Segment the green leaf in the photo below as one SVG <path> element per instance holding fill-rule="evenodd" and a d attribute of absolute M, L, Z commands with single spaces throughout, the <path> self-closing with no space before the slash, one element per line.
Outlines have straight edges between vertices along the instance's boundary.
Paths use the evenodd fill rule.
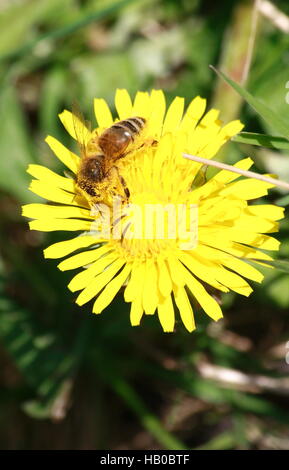
<path fill-rule="evenodd" d="M 288 205 L 289 205 L 289 195 L 286 195 L 284 196 L 279 199 L 275 201 L 277 205 L 281 205 L 280 206 L 284 207 Z"/>
<path fill-rule="evenodd" d="M 27 0 L 20 2 L 13 2 L 16 3 L 3 11 L 0 16 L 0 54 L 9 54 L 10 51 L 23 44 L 23 37 L 26 40 L 35 36 L 36 31 L 34 27 L 37 22 L 43 20 L 50 11 L 56 8 L 58 2 L 55 0 Z"/>
<path fill-rule="evenodd" d="M 5 303 L 1 305 L 0 314 L 0 336 L 6 349 L 13 359 L 29 385 L 35 390 L 39 403 L 47 405 L 47 412 L 45 417 L 49 416 L 51 407 L 61 390 L 63 383 L 72 372 L 73 364 L 73 355 L 68 356 L 61 346 L 55 333 L 50 332 L 51 340 L 45 348 L 38 340 L 44 333 L 40 333 L 32 313 L 18 307 L 11 301 L 8 298 Z"/>
<path fill-rule="evenodd" d="M 86 348 L 90 325 L 85 320 L 77 331 L 74 344 L 70 350 L 63 346 L 62 339 L 57 331 L 45 330 L 39 326 L 37 319 L 32 312 L 21 308 L 4 294 L 4 287 L 0 282 L 0 339 L 25 379 L 26 383 L 34 390 L 35 398 L 23 404 L 25 412 L 37 419 L 49 418 L 56 419 L 62 419 L 65 415 L 73 380 Z"/>
<path fill-rule="evenodd" d="M 289 273 L 289 261 L 285 260 L 262 260 L 262 263 L 266 264 L 275 268 L 280 271 L 284 272 Z M 252 261 L 256 261 L 257 262 L 259 260 L 252 259 Z"/>
<path fill-rule="evenodd" d="M 60 130 L 59 121 L 56 117 L 61 110 L 62 110 L 64 98 L 67 93 L 67 84 L 69 81 L 68 71 L 64 67 L 56 66 L 45 75 L 43 83 L 39 103 L 40 108 L 39 110 L 40 126 L 44 134 L 50 134 L 59 137 Z"/>
<path fill-rule="evenodd" d="M 93 57 L 85 55 L 74 60 L 75 70 L 73 79 L 78 85 L 78 89 L 81 97 L 82 107 L 91 109 L 91 104 L 95 95 L 95 90 L 97 90 L 97 94 L 107 100 L 111 106 L 115 106 L 112 100 L 112 90 L 119 88 L 125 88 L 132 92 L 136 91 L 137 76 L 134 67 L 134 62 L 126 51 L 121 51 L 121 53 L 116 52 L 100 55 Z M 101 70 L 101 74 L 95 72 Z"/>
<path fill-rule="evenodd" d="M 212 66 L 210 67 L 228 84 L 240 95 L 244 98 L 247 103 L 270 125 L 275 128 L 277 132 L 284 137 L 289 138 L 289 121 L 284 120 L 281 116 L 271 109 L 264 103 L 250 94 L 249 92 L 237 83 L 230 78 L 226 76 L 223 72 L 219 71 Z"/>
<path fill-rule="evenodd" d="M 285 119 L 288 114 L 289 107 L 288 102 L 288 88 L 285 86 L 288 81 L 288 67 L 284 67 L 285 52 L 282 57 L 277 55 L 274 61 L 269 68 L 265 69 L 259 76 L 258 78 L 254 80 L 254 72 L 250 73 L 251 78 L 250 83 L 250 92 L 259 100 L 266 102 L 267 106 L 274 110 L 277 114 Z M 270 125 L 265 124 L 265 132 L 269 134 L 276 132 Z M 287 38 L 287 50 L 289 45 Z M 279 44 L 281 50 L 281 45 Z"/>
<path fill-rule="evenodd" d="M 35 419 L 45 419 L 49 417 L 55 420 L 59 420 L 64 418 L 66 413 L 70 394 L 73 382 L 69 379 L 63 381 L 58 389 L 58 393 L 51 399 L 47 398 L 43 400 L 31 400 L 23 403 L 22 408 L 26 413 L 28 415 Z"/>
<path fill-rule="evenodd" d="M 145 404 L 140 397 L 126 380 L 117 375 L 115 371 L 112 373 L 108 370 L 103 374 L 105 379 L 111 386 L 116 393 L 124 400 L 126 404 L 138 417 L 143 427 L 163 445 L 166 449 L 173 450 L 177 449 L 186 450 L 187 448 L 183 443 L 166 430 L 157 417 L 149 411 Z"/>
<path fill-rule="evenodd" d="M 239 135 L 233 136 L 232 140 L 239 143 L 259 146 L 276 149 L 289 150 L 289 141 L 286 139 L 281 137 L 263 134 L 247 132 L 241 132 Z"/>
<path fill-rule="evenodd" d="M 236 437 L 235 437 L 233 432 L 231 431 L 224 431 L 224 432 L 215 437 L 205 444 L 201 445 L 193 450 L 226 450 L 231 449 L 235 447 L 237 443 Z"/>
<path fill-rule="evenodd" d="M 288 272 L 281 272 L 277 269 L 275 269 L 276 274 L 277 273 L 276 277 L 271 280 L 271 282 L 266 282 L 266 296 L 276 305 L 281 309 L 285 309 L 289 307 L 289 289 L 288 291 L 289 277 Z"/>
<path fill-rule="evenodd" d="M 238 410 L 267 416 L 269 415 L 282 422 L 287 423 L 289 418 L 289 413 L 285 412 L 282 408 L 276 405 L 272 404 L 267 400 L 257 396 L 235 390 L 224 388 L 212 380 L 202 378 L 193 371 L 189 370 L 180 372 L 178 371 L 169 371 L 154 365 L 149 365 L 145 363 L 142 368 L 144 374 L 150 377 L 156 377 L 164 382 L 168 382 L 180 388 L 195 397 L 215 405 L 224 404 L 229 405 L 233 408 Z"/>

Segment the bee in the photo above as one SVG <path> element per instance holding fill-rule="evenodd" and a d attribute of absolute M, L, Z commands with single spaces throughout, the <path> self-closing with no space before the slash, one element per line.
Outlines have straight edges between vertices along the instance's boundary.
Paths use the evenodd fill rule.
<path fill-rule="evenodd" d="M 130 194 L 124 179 L 119 173 L 118 169 L 115 163 L 118 159 L 125 157 L 129 152 L 129 150 L 136 139 L 141 133 L 146 123 L 145 119 L 141 117 L 133 117 L 128 119 L 117 122 L 103 132 L 99 136 L 93 137 L 89 143 L 85 145 L 84 140 L 81 143 L 81 163 L 76 178 L 76 185 L 84 195 L 94 203 L 99 202 L 103 200 L 103 191 L 112 195 L 119 195 L 120 186 L 121 184 L 123 194 L 127 200 Z"/>

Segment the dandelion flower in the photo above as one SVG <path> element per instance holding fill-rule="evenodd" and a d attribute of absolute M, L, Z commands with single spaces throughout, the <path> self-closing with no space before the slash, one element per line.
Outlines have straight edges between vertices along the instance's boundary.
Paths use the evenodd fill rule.
<path fill-rule="evenodd" d="M 196 96 L 184 113 L 184 98 L 176 97 L 167 109 L 164 95 L 161 90 L 154 90 L 150 93 L 138 92 L 133 102 L 126 90 L 116 90 L 115 103 L 119 121 L 139 115 L 146 120 L 144 140 L 154 144 L 136 146 L 127 156 L 116 161 L 118 171 L 125 181 L 129 190 L 129 206 L 139 206 L 142 227 L 137 236 L 111 236 L 116 226 L 110 223 L 107 237 L 101 236 L 96 224 L 99 219 L 94 213 L 89 199 L 79 199 L 74 179 L 59 175 L 41 165 L 30 165 L 27 172 L 34 177 L 29 190 L 54 204 L 29 204 L 23 207 L 23 215 L 32 219 L 29 227 L 34 230 L 78 232 L 77 236 L 54 244 L 44 250 L 45 258 L 65 258 L 58 266 L 61 271 L 81 269 L 72 279 L 68 286 L 72 292 L 79 292 L 75 302 L 80 306 L 93 300 L 93 313 L 101 313 L 112 301 L 122 287 L 125 301 L 131 303 L 130 320 L 133 326 L 139 325 L 143 315 L 157 314 L 164 332 L 173 332 L 175 324 L 175 316 L 179 315 L 186 329 L 191 332 L 195 327 L 192 299 L 196 300 L 205 313 L 215 321 L 223 317 L 220 305 L 208 291 L 212 287 L 222 292 L 233 291 L 246 297 L 253 291 L 247 280 L 262 282 L 263 275 L 247 261 L 254 259 L 257 266 L 272 258 L 261 250 L 278 250 L 279 242 L 268 234 L 278 231 L 277 220 L 283 218 L 283 209 L 271 204 L 251 205 L 250 201 L 265 195 L 273 185 L 266 182 L 243 178 L 232 172 L 223 170 L 201 185 L 196 183 L 202 165 L 182 158 L 183 152 L 211 159 L 224 144 L 244 127 L 237 119 L 225 125 L 217 118 L 219 113 L 215 108 L 205 113 L 206 101 Z M 197 207 L 196 244 L 188 248 L 182 235 L 171 236 L 166 229 L 167 236 L 158 237 L 153 227 L 149 237 L 145 236 L 149 223 L 144 217 L 146 205 L 173 208 L 186 207 L 182 217 L 187 218 L 188 207 Z M 50 135 L 46 141 L 56 156 L 72 173 L 77 174 L 81 158 Z M 87 141 L 109 127 L 115 122 L 108 106 L 103 99 L 95 99 L 94 105 L 97 128 L 91 132 L 85 128 Z M 59 116 L 70 136 L 76 138 L 72 114 L 66 110 Z M 248 170 L 253 162 L 249 157 L 236 163 L 236 167 Z M 129 233 L 132 227 L 128 209 L 123 218 Z M 166 218 L 165 229 L 169 225 Z"/>

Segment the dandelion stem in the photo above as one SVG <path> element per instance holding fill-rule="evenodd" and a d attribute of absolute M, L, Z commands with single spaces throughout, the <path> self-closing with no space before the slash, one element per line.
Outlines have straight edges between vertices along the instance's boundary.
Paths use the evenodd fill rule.
<path fill-rule="evenodd" d="M 252 60 L 256 36 L 258 19 L 259 7 L 261 0 L 255 0 L 254 5 L 252 11 L 251 25 L 251 29 L 249 37 L 247 52 L 245 58 L 244 65 L 242 73 L 242 76 L 241 83 L 245 85 L 248 78 L 250 68 Z"/>
<path fill-rule="evenodd" d="M 250 171 L 240 169 L 234 166 L 229 165 L 224 163 L 213 160 L 211 160 L 197 156 L 192 155 L 184 153 L 183 157 L 190 160 L 198 162 L 202 164 L 233 172 L 246 177 L 252 178 L 272 184 L 281 188 L 289 190 L 289 183 L 273 178 Z"/>

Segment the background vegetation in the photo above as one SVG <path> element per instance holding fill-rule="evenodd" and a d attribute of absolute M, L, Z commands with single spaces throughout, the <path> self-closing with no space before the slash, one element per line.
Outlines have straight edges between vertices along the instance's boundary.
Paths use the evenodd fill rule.
<path fill-rule="evenodd" d="M 145 318 L 140 328 L 130 328 L 128 307 L 119 296 L 99 318 L 90 314 L 90 306 L 81 308 L 74 305 L 74 296 L 67 290 L 68 275 L 58 272 L 55 261 L 44 261 L 42 251 L 49 244 L 65 238 L 65 233 L 44 234 L 28 230 L 27 222 L 21 218 L 20 204 L 37 200 L 27 189 L 29 178 L 25 171 L 28 163 L 37 162 L 62 171 L 42 140 L 49 133 L 71 145 L 56 115 L 77 99 L 88 118 L 92 116 L 92 99 L 96 96 L 106 98 L 112 107 L 115 88 L 125 87 L 131 92 L 163 87 L 169 101 L 176 95 L 186 96 L 187 103 L 197 94 L 207 97 L 211 106 L 219 106 L 224 121 L 241 116 L 247 131 L 276 133 L 274 127 L 260 119 L 254 111 L 208 67 L 212 63 L 239 82 L 246 82 L 247 89 L 266 103 L 289 123 L 286 84 L 289 79 L 289 18 L 284 15 L 282 24 L 276 23 L 276 12 L 266 17 L 259 13 L 253 56 L 247 81 L 246 70 L 253 41 L 252 28 L 253 1 L 238 0 L 217 2 L 206 0 L 0 0 L 0 341 L 0 448 L 5 449 L 254 449 L 289 448 L 289 377 L 285 357 L 289 349 L 289 272 L 264 268 L 266 279 L 247 300 L 229 293 L 223 298 L 224 320 L 213 324 L 200 312 L 196 313 L 198 329 L 191 335 L 179 324 L 174 334 L 163 334 L 155 318 Z M 229 164 L 246 155 L 254 158 L 256 171 L 270 171 L 289 181 L 289 151 L 230 143 L 219 156 Z M 282 222 L 279 237 L 283 241 L 279 257 L 285 259 L 289 254 L 289 218 Z M 275 190 L 270 193 L 270 201 L 286 206 L 289 202 L 288 194 Z M 273 2 L 285 15 L 289 15 L 288 1 Z"/>

